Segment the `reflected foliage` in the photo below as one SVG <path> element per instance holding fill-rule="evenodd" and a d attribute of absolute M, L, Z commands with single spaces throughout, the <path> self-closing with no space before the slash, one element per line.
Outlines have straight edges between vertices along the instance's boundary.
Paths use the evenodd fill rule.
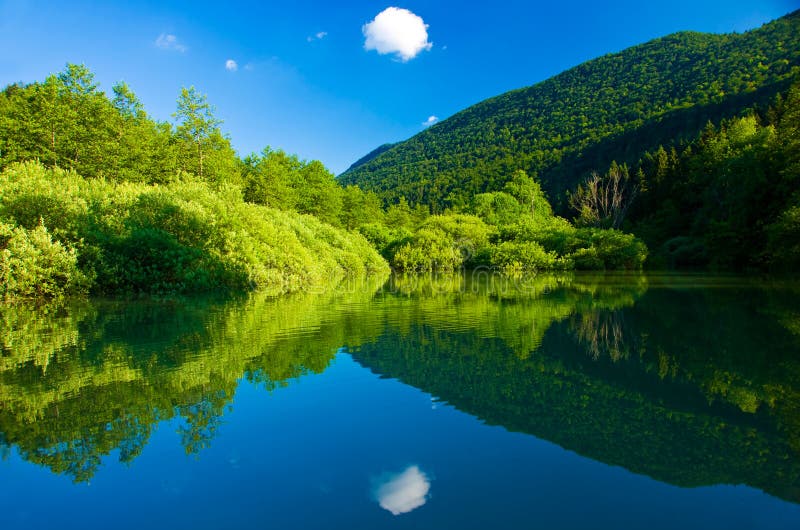
<path fill-rule="evenodd" d="M 389 323 L 379 339 L 352 350 L 353 357 L 373 371 L 411 384 L 486 422 L 546 439 L 586 456 L 673 484 L 690 487 L 723 483 L 750 485 L 785 499 L 800 503 L 800 337 L 789 324 L 796 321 L 796 291 L 721 281 L 698 288 L 699 279 L 650 278 L 635 289 L 628 280 L 617 283 L 541 278 L 541 290 L 526 296 L 500 296 L 490 283 L 484 293 L 466 296 L 458 290 L 428 297 L 423 294 L 431 286 L 421 285 L 409 321 Z M 404 296 L 384 303 L 403 304 Z"/>
<path fill-rule="evenodd" d="M 177 299 L 135 302 L 94 301 L 58 306 L 0 305 L 0 439 L 6 447 L 14 447 L 24 459 L 85 482 L 97 472 L 102 459 L 117 449 L 121 461 L 130 462 L 141 453 L 157 423 L 172 419 L 181 420 L 179 434 L 187 453 L 194 453 L 208 446 L 223 421 L 224 410 L 232 403 L 239 382 L 243 377 L 272 391 L 307 373 L 322 373 L 343 343 L 358 344 L 354 326 L 347 322 L 355 316 L 350 307 L 363 307 L 381 282 L 342 286 L 339 291 L 274 298 L 262 294 L 230 300 L 208 299 Z"/>
<path fill-rule="evenodd" d="M 397 275 L 384 284 L 347 285 L 330 292 L 274 298 L 259 294 L 235 299 L 173 299 L 130 302 L 97 301 L 39 307 L 24 305 L 0 306 L 0 455 L 15 451 L 25 459 L 82 482 L 90 479 L 111 454 L 130 464 L 142 452 L 158 423 L 174 419 L 180 440 L 189 455 L 212 445 L 243 377 L 271 392 L 306 374 L 323 372 L 341 348 L 375 373 L 403 381 L 489 423 L 542 438 L 585 456 L 677 485 L 745 484 L 794 502 L 800 502 L 800 317 L 796 307 L 798 285 L 756 282 L 737 278 L 562 274 L 512 277 L 476 271 L 466 275 Z"/>

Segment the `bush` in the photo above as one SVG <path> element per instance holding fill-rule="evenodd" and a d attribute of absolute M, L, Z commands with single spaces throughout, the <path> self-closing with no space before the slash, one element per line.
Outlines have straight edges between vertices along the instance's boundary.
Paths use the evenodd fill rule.
<path fill-rule="evenodd" d="M 647 248 L 644 243 L 632 235 L 615 230 L 589 229 L 578 229 L 576 236 L 588 242 L 587 248 L 595 248 L 597 257 L 603 264 L 603 269 L 615 269 L 636 270 L 641 269 L 647 255 Z"/>
<path fill-rule="evenodd" d="M 450 235 L 438 230 L 423 228 L 416 232 L 408 243 L 401 244 L 394 254 L 391 263 L 396 269 L 404 271 L 452 271 L 464 265 L 465 259 L 455 241 Z"/>
<path fill-rule="evenodd" d="M 90 281 L 78 268 L 75 250 L 67 248 L 58 242 L 53 242 L 50 235 L 44 225 L 40 224 L 31 231 L 0 222 L 0 294 L 5 298 L 29 298 L 34 297 L 55 298 L 87 291 Z"/>
<path fill-rule="evenodd" d="M 566 263 L 559 267 L 569 267 L 570 262 L 575 268 L 584 270 L 623 269 L 641 269 L 647 256 L 647 248 L 642 241 L 632 235 L 615 230 L 591 228 L 575 228 L 565 220 L 555 217 L 552 222 L 545 225 L 537 225 L 524 221 L 501 229 L 500 238 L 505 241 L 536 243 L 546 252 L 553 254 Z"/>
<path fill-rule="evenodd" d="M 115 184 L 98 179 L 86 180 L 71 172 L 47 170 L 35 162 L 11 166 L 0 175 L 0 217 L 12 220 L 21 227 L 32 230 L 42 217 L 61 248 L 74 248 L 73 257 L 86 277 L 95 278 L 94 292 L 187 292 L 219 290 L 265 289 L 278 293 L 298 290 L 328 283 L 344 276 L 388 271 L 387 265 L 364 237 L 332 227 L 311 216 L 245 203 L 237 188 L 220 186 L 213 189 L 206 183 L 186 177 L 160 186 L 130 183 Z"/>
<path fill-rule="evenodd" d="M 492 247 L 490 251 L 490 264 L 506 273 L 516 273 L 528 271 L 535 271 L 565 269 L 570 267 L 570 263 L 566 260 L 559 258 L 555 252 L 548 252 L 539 244 L 535 242 L 522 242 L 506 241 Z"/>
<path fill-rule="evenodd" d="M 451 271 L 461 267 L 475 264 L 475 256 L 488 246 L 491 229 L 480 219 L 472 215 L 453 214 L 430 216 L 410 238 L 398 245 L 391 256 L 391 263 L 396 269 L 406 271 Z"/>

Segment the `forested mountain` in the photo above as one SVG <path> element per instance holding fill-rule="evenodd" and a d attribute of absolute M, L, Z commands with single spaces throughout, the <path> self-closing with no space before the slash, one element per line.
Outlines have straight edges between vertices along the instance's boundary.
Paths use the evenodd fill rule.
<path fill-rule="evenodd" d="M 535 85 L 491 98 L 467 109 L 374 157 L 368 156 L 339 177 L 342 182 L 377 192 L 383 199 L 392 202 L 403 196 L 412 204 L 430 204 L 435 213 L 449 207 L 464 207 L 476 193 L 500 190 L 516 169 L 537 175 L 559 214 L 567 211 L 567 192 L 593 171 L 605 171 L 612 162 L 634 164 L 647 152 L 692 141 L 709 121 L 715 123 L 755 108 L 765 109 L 800 73 L 800 10 L 752 31 L 741 34 L 714 35 L 689 32 L 678 33 L 589 61 Z"/>
<path fill-rule="evenodd" d="M 380 146 L 362 157 L 351 165 L 348 171 L 365 164 L 373 160 L 396 145 L 392 143 L 387 143 Z"/>

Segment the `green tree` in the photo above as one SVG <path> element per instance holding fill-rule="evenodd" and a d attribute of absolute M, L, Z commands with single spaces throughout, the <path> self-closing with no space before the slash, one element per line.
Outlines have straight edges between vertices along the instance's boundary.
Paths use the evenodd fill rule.
<path fill-rule="evenodd" d="M 372 223 L 382 223 L 384 214 L 381 207 L 381 200 L 372 192 L 365 192 L 358 187 L 353 185 L 347 187 L 342 191 L 341 221 L 341 225 L 348 230 L 354 230 L 361 226 Z"/>
<path fill-rule="evenodd" d="M 195 169 L 199 177 L 203 178 L 205 161 L 216 137 L 219 133 L 219 125 L 223 122 L 214 116 L 214 110 L 207 100 L 206 95 L 200 93 L 192 86 L 188 88 L 183 87 L 177 102 L 177 111 L 172 115 L 177 121 L 177 137 L 188 145 L 193 152 L 182 162 L 185 170 Z"/>
<path fill-rule="evenodd" d="M 114 97 L 112 101 L 113 107 L 124 117 L 137 119 L 147 117 L 141 102 L 126 83 L 123 81 L 112 87 Z"/>
<path fill-rule="evenodd" d="M 268 146 L 259 154 L 251 154 L 243 160 L 244 197 L 246 201 L 276 208 L 290 210 L 295 210 L 297 202 L 296 192 L 292 183 L 293 177 L 299 170 L 302 164 L 296 156 L 291 156 L 280 150 L 273 150 Z"/>

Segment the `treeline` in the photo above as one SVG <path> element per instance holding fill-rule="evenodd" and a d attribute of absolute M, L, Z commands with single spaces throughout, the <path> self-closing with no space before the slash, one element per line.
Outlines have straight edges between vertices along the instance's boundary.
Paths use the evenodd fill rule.
<path fill-rule="evenodd" d="M 590 179 L 589 184 L 608 187 L 618 182 L 619 205 L 597 216 L 597 209 L 586 209 L 586 201 L 575 201 L 579 224 L 610 226 L 627 214 L 624 226 L 642 238 L 651 249 L 650 265 L 654 267 L 710 268 L 728 270 L 768 269 L 773 270 L 795 270 L 800 264 L 800 83 L 795 83 L 784 97 L 780 96 L 762 112 L 751 111 L 748 115 L 723 121 L 716 126 L 710 122 L 695 140 L 670 147 L 659 146 L 629 167 L 614 162 L 605 174 Z M 573 197 L 589 192 L 584 184 Z"/>
<path fill-rule="evenodd" d="M 215 189 L 238 187 L 247 202 L 314 215 L 328 224 L 341 227 L 354 224 L 354 215 L 373 220 L 375 209 L 380 210 L 379 201 L 355 188 L 345 190 L 319 161 L 306 162 L 280 151 L 267 148 L 260 154 L 239 159 L 205 96 L 192 87 L 182 89 L 177 101 L 174 124 L 153 120 L 129 86 L 123 82 L 113 85 L 111 98 L 100 89 L 91 72 L 84 65 L 68 64 L 62 72 L 38 83 L 9 85 L 0 94 L 0 171 L 17 162 L 37 160 L 46 167 L 70 170 L 87 179 L 101 178 L 111 182 L 130 182 L 154 185 L 185 180 L 188 173 Z"/>
<path fill-rule="evenodd" d="M 403 198 L 386 207 L 376 194 L 351 185 L 344 188 L 319 161 L 306 161 L 272 148 L 242 158 L 238 157 L 206 97 L 193 88 L 181 89 L 173 124 L 151 120 L 133 91 L 123 82 L 114 86 L 110 98 L 98 86 L 87 67 L 69 63 L 64 71 L 39 83 L 9 85 L 0 95 L 0 297 L 57 296 L 76 293 L 169 292 L 257 289 L 288 292 L 334 281 L 342 276 L 387 271 L 387 262 L 402 270 L 451 270 L 464 266 L 488 265 L 514 271 L 575 268 L 639 268 L 646 252 L 642 244 L 625 234 L 577 230 L 562 219 L 555 219 L 538 183 L 522 174 L 502 193 L 475 198 L 475 204 L 431 218 L 428 206 L 410 206 Z"/>
<path fill-rule="evenodd" d="M 616 230 L 589 227 L 577 228 L 567 220 L 555 216 L 538 182 L 519 170 L 501 191 L 478 194 L 462 209 L 424 219 L 413 233 L 408 231 L 380 232 L 379 227 L 367 226 L 362 229 L 395 268 L 407 271 L 454 270 L 464 267 L 484 266 L 510 273 L 520 273 L 532 271 L 580 269 L 588 270 L 619 269 L 640 269 L 647 255 L 647 247 L 634 236 Z"/>
<path fill-rule="evenodd" d="M 267 150 L 261 155 L 239 160 L 206 98 L 193 88 L 181 89 L 173 124 L 153 121 L 129 87 L 123 83 L 113 86 L 113 99 L 100 90 L 86 66 L 69 64 L 64 71 L 39 83 L 9 85 L 0 95 L 0 297 L 49 297 L 75 293 L 172 292 L 261 289 L 281 293 L 333 282 L 344 276 L 389 270 L 384 261 L 362 236 L 342 229 L 354 214 L 343 215 L 343 205 L 370 201 L 359 189 L 344 190 L 319 162 L 306 163 L 278 151 Z M 356 205 L 352 212 L 365 211 Z"/>

